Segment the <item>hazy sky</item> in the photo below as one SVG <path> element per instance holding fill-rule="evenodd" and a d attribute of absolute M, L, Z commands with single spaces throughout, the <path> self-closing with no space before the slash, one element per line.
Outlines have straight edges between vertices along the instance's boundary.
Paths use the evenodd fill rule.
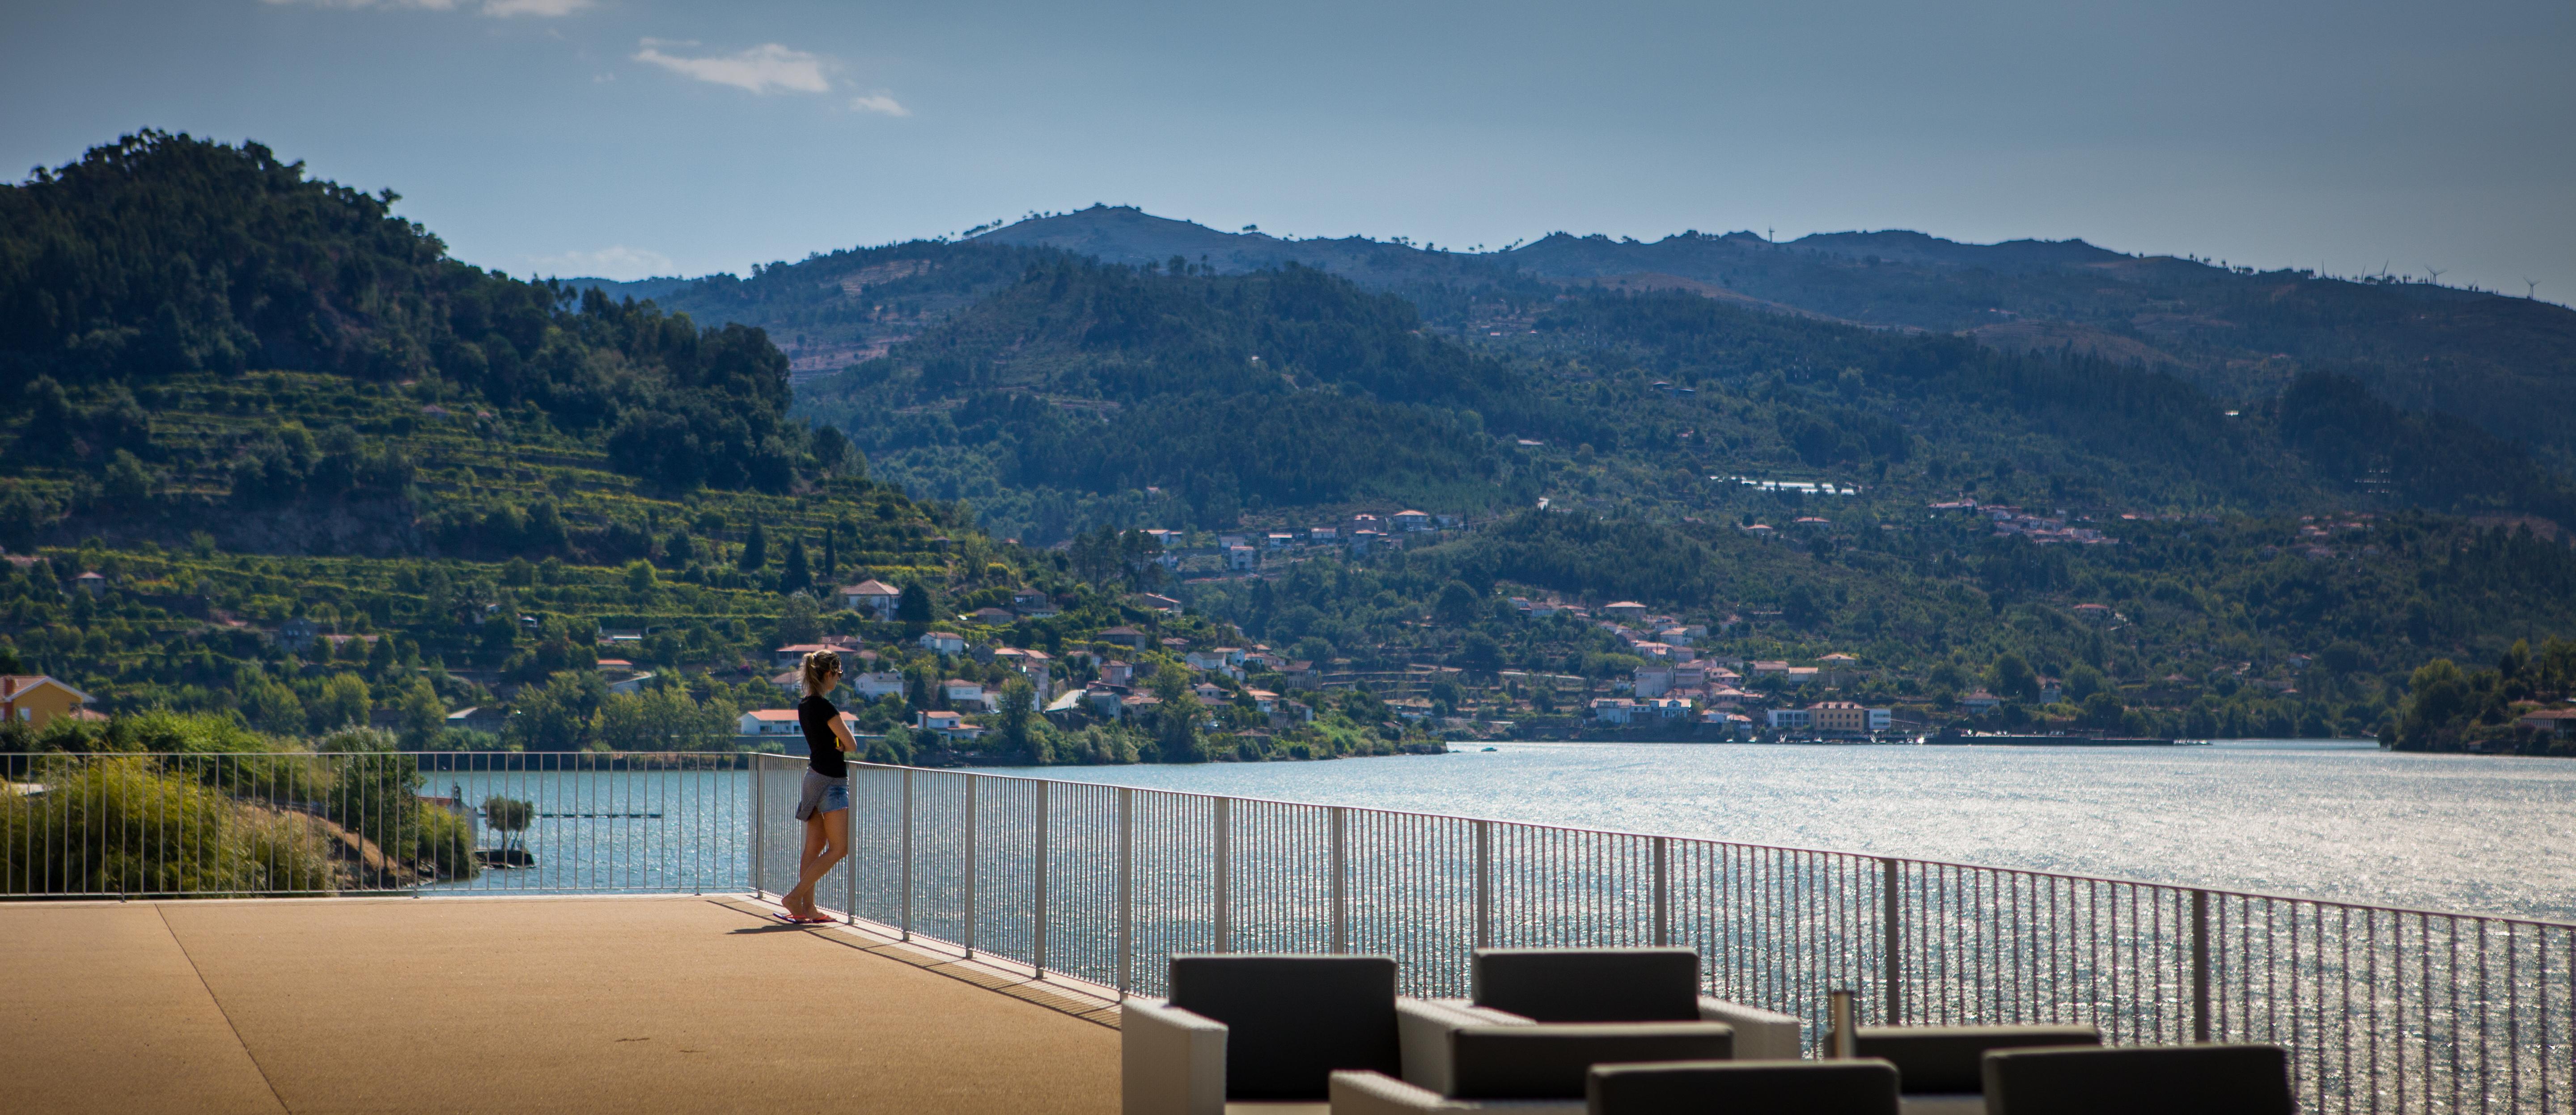
<path fill-rule="evenodd" d="M 1462 248 L 1568 231 L 1653 238 L 1682 229 L 1804 232 L 1903 227 L 1970 241 L 2080 237 L 2109 248 L 2350 273 L 2442 269 L 2445 279 L 2568 302 L 2576 293 L 2576 4 L 2566 0 L 2083 3 L 1812 0 L 1794 4 L 1416 3 L 678 3 L 653 0 L 196 0 L 186 3 L 0 1 L 0 166 L 59 165 L 90 145 L 143 126 L 263 142 L 322 176 L 368 189 L 388 186 L 463 259 L 521 274 L 694 274 L 1108 201 L 1230 229 L 1253 222 L 1272 234 L 1405 236 Z"/>

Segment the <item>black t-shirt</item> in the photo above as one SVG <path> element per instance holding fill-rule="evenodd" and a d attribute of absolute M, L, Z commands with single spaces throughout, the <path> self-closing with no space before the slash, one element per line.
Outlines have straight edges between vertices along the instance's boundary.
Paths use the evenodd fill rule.
<path fill-rule="evenodd" d="M 809 768 L 817 773 L 834 778 L 846 777 L 845 759 L 832 726 L 839 716 L 839 711 L 830 701 L 819 695 L 809 695 L 800 702 L 798 709 L 799 719 L 810 751 Z"/>

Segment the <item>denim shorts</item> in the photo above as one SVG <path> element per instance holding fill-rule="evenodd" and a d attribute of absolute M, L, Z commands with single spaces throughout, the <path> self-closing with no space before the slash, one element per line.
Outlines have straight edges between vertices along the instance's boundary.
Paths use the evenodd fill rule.
<path fill-rule="evenodd" d="M 804 774 L 801 797 L 795 812 L 796 819 L 800 821 L 808 820 L 820 813 L 849 810 L 851 806 L 847 778 L 831 778 L 808 769 Z"/>

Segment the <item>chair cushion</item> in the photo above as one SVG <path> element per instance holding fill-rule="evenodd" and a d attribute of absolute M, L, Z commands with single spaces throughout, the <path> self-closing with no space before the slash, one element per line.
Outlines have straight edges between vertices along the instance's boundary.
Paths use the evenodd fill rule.
<path fill-rule="evenodd" d="M 2264 1045 L 2198 1045 L 2194 1046 L 1999 1050 L 1985 1055 L 1982 1068 L 1989 1115 L 2168 1115 L 2177 1111 L 2199 1115 L 2292 1115 L 2295 1109 L 2284 1050 Z"/>
<path fill-rule="evenodd" d="M 1230 1100 L 1321 1100 L 1327 1097 L 1330 1072 L 1337 1069 L 1374 1070 L 1392 1075 L 1401 1072 L 1395 1005 L 1396 961 L 1383 956 L 1225 954 L 1172 956 L 1170 960 L 1170 1004 L 1226 1025 L 1226 1094 Z"/>
<path fill-rule="evenodd" d="M 2000 1026 L 1924 1026 L 1858 1027 L 1855 1032 L 1855 1055 L 1864 1058 L 1881 1058 L 1897 1066 L 1903 1093 L 1976 1093 L 1983 1087 L 1982 1059 L 1987 1050 L 2039 1046 L 2100 1045 L 2099 1031 L 2091 1025 L 2008 1025 Z"/>
<path fill-rule="evenodd" d="M 1470 968 L 1474 1004 L 1521 1015 L 1539 1022 L 1623 1022 L 1684 1021 L 1698 1018 L 1698 955 L 1686 948 L 1604 948 L 1596 949 L 1477 949 Z"/>
<path fill-rule="evenodd" d="M 1590 1072 L 1588 1100 L 1590 1115 L 1725 1115 L 1729 1113 L 1796 1113 L 1800 1115 L 1896 1115 L 1900 1110 L 1895 1066 L 1876 1060 L 1826 1061 L 1771 1060 L 1767 1061 L 1700 1061 L 1595 1066 Z"/>
<path fill-rule="evenodd" d="M 1452 1032 L 1452 1097 L 1468 1099 L 1547 1099 L 1584 1097 L 1590 1068 L 1598 1064 L 1731 1058 L 1732 1029 L 1721 1023 L 1665 1022 L 1465 1026 Z"/>

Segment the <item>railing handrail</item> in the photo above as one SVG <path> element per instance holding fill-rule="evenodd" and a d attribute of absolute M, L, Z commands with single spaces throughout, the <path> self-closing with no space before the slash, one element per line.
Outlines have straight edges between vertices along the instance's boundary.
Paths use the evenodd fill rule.
<path fill-rule="evenodd" d="M 1206 792 L 940 768 L 849 761 L 848 766 L 1069 786 L 1099 786 L 1209 801 L 1224 800 L 1306 808 L 1358 810 L 1376 815 L 1511 825 L 1527 829 L 1654 840 L 1682 840 L 1726 848 L 1886 862 L 1907 866 L 1993 873 L 2024 878 L 2142 888 L 2255 901 L 2296 903 L 2335 910 L 2576 930 L 2576 920 L 2423 908 L 2099 875 L 2091 875 L 1855 851 L 1757 843 L 1678 833 L 1661 833 L 1484 816 Z M 16 752 L 0 758 L 50 759 L 167 758 L 202 760 L 255 759 L 328 759 L 387 755 L 419 758 L 612 760 L 639 757 L 689 757 L 738 763 L 772 759 L 803 763 L 809 757 L 777 752 L 620 751 L 616 752 L 554 751 L 486 752 L 435 751 L 345 752 L 274 751 L 270 752 Z"/>
<path fill-rule="evenodd" d="M 2256 901 L 2287 902 L 2361 912 L 2515 924 L 2576 931 L 2576 922 L 2526 916 L 2429 909 L 2108 876 L 2098 876 L 1854 851 L 1756 843 L 1693 835 L 1591 827 L 1459 813 L 1435 813 L 1402 809 L 1144 787 L 965 770 L 850 761 L 847 766 L 946 774 L 1054 785 L 1097 786 L 1208 800 L 1224 800 L 1313 808 L 1357 810 L 1381 815 L 1500 824 L 1560 832 L 1670 840 L 1683 840 L 1738 849 L 1841 857 L 1914 866 L 2009 874 L 2020 877 L 2157 889 Z M 751 752 L 756 756 L 805 762 L 808 757 L 772 752 Z"/>

